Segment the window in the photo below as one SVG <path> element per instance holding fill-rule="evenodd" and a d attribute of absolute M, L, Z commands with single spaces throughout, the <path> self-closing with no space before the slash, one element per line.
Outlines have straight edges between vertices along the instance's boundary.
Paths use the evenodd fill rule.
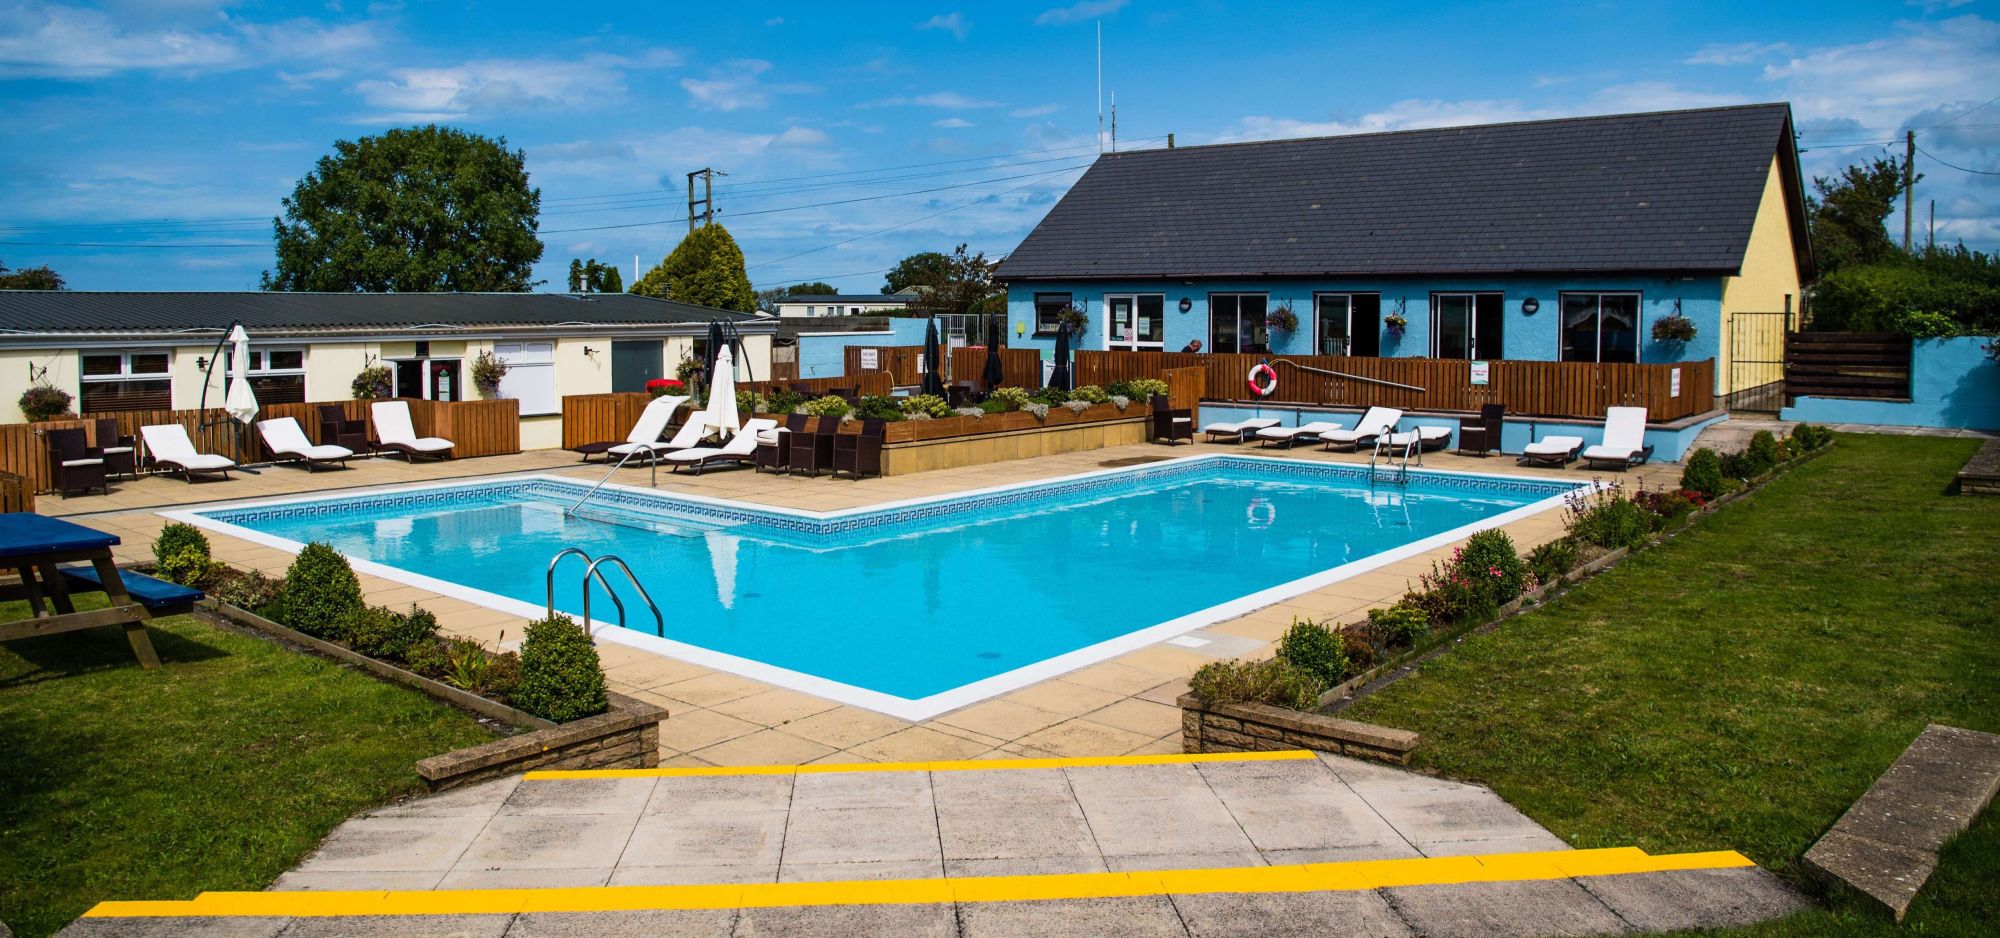
<path fill-rule="evenodd" d="M 1106 348 L 1127 350 L 1160 349 L 1164 341 L 1164 296 L 1157 294 L 1129 296 L 1106 296 L 1105 301 Z"/>
<path fill-rule="evenodd" d="M 1616 363 L 1635 363 L 1638 351 L 1639 293 L 1563 293 L 1561 297 L 1561 338 L 1560 361 Z"/>
<path fill-rule="evenodd" d="M 458 359 L 438 359 L 420 358 L 389 361 L 394 375 L 394 394 L 398 397 L 443 401 L 458 401 L 463 399 L 459 378 L 461 363 Z M 428 343 L 419 343 L 420 351 L 428 352 Z"/>
<path fill-rule="evenodd" d="M 291 403 L 305 403 L 305 387 L 304 350 L 295 348 L 254 349 L 250 351 L 249 369 L 251 386 L 260 404 Z M 224 375 L 234 374 L 234 349 L 225 349 L 222 367 Z"/>
<path fill-rule="evenodd" d="M 520 401 L 520 412 L 523 416 L 561 413 L 560 403 L 555 393 L 553 341 L 529 341 L 525 342 L 497 342 L 494 346 L 494 356 L 509 367 L 501 381 L 498 397 L 505 399 L 514 399 Z"/>
<path fill-rule="evenodd" d="M 170 357 L 166 352 L 86 354 L 81 356 L 79 413 L 86 414 L 133 410 L 162 410 L 172 408 L 171 382 L 168 374 Z"/>
<path fill-rule="evenodd" d="M 1320 294 L 1316 296 L 1317 341 L 1315 350 L 1317 354 L 1374 357 L 1380 355 L 1380 295 L 1372 293 Z"/>
<path fill-rule="evenodd" d="M 1263 294 L 1211 294 L 1209 298 L 1210 326 L 1210 350 L 1217 353 L 1265 353 L 1269 351 L 1266 318 L 1267 296 Z"/>
<path fill-rule="evenodd" d="M 1034 331 L 1037 336 L 1054 336 L 1058 330 L 1058 315 L 1072 305 L 1072 295 L 1068 293 L 1037 293 L 1034 297 Z"/>
<path fill-rule="evenodd" d="M 1498 293 L 1439 293 L 1432 296 L 1431 356 L 1436 358 L 1486 360 L 1503 359 L 1503 295 Z"/>

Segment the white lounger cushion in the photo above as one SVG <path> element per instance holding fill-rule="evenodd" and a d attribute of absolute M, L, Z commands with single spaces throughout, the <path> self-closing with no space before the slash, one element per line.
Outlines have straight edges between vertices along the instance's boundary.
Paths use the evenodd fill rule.
<path fill-rule="evenodd" d="M 698 411 L 690 414 L 687 421 L 670 441 L 664 444 L 655 444 L 654 451 L 664 453 L 670 450 L 682 450 L 694 447 L 707 433 L 709 429 L 706 413 Z M 626 443 L 610 448 L 609 453 L 621 456 L 639 449 L 638 443 Z"/>
<path fill-rule="evenodd" d="M 371 411 L 377 439 L 384 445 L 406 447 L 423 452 L 437 452 L 453 448 L 452 442 L 442 438 L 431 437 L 417 438 L 406 401 L 384 401 L 371 404 Z"/>
<path fill-rule="evenodd" d="M 774 420 L 761 418 L 748 421 L 722 447 L 700 447 L 666 454 L 668 459 L 684 462 L 698 462 L 706 458 L 718 456 L 747 456 L 755 453 L 759 434 L 772 430 L 778 426 Z"/>
<path fill-rule="evenodd" d="M 1644 437 L 1647 409 L 1638 407 L 1609 407 L 1607 411 L 1603 443 L 1586 448 L 1581 455 L 1586 459 L 1607 460 L 1627 460 L 1638 456 L 1644 448 Z"/>
<path fill-rule="evenodd" d="M 653 443 L 660 440 L 674 412 L 690 398 L 686 396 L 663 396 L 650 401 L 626 438 L 626 443 Z"/>
<path fill-rule="evenodd" d="M 1428 442 L 1436 440 L 1449 438 L 1453 431 L 1451 427 L 1433 426 L 1418 426 L 1415 431 L 1423 441 Z"/>
<path fill-rule="evenodd" d="M 141 435 L 150 454 L 156 461 L 174 464 L 190 470 L 218 470 L 236 466 L 233 460 L 219 455 L 198 453 L 182 425 L 168 425 L 141 426 Z"/>
<path fill-rule="evenodd" d="M 1280 421 L 1272 418 L 1253 418 L 1241 421 L 1212 423 L 1202 428 L 1204 433 L 1220 435 L 1236 434 L 1243 435 L 1269 428 L 1277 427 Z"/>
<path fill-rule="evenodd" d="M 1584 441 L 1581 437 L 1571 436 L 1551 436 L 1527 445 L 1523 450 L 1524 454 L 1552 456 L 1569 454 L 1583 445 Z"/>
<path fill-rule="evenodd" d="M 354 455 L 352 450 L 336 445 L 313 445 L 307 438 L 294 417 L 284 417 L 257 422 L 257 427 L 267 446 L 276 453 L 284 455 L 299 455 L 314 460 L 335 460 L 348 458 Z"/>
<path fill-rule="evenodd" d="M 1337 430 L 1320 433 L 1321 440 L 1340 443 L 1352 443 L 1391 432 L 1402 416 L 1402 411 L 1393 408 L 1371 407 L 1363 415 L 1353 430 Z"/>
<path fill-rule="evenodd" d="M 1255 435 L 1262 439 L 1277 440 L 1290 440 L 1302 436 L 1315 436 L 1321 433 L 1336 431 L 1342 429 L 1339 423 L 1328 421 L 1318 421 L 1294 427 L 1271 427 L 1258 430 Z"/>

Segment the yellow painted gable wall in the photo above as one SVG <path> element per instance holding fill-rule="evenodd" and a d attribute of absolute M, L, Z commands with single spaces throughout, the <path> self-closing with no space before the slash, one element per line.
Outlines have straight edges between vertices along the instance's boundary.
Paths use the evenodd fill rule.
<path fill-rule="evenodd" d="M 1717 389 L 1724 393 L 1782 380 L 1781 365 L 1746 364 L 1735 368 L 1731 354 L 1739 348 L 1747 352 L 1745 359 L 1778 359 L 1782 357 L 1784 322 L 1783 317 L 1755 317 L 1733 324 L 1731 315 L 1738 312 L 1781 312 L 1789 307 L 1796 312 L 1802 293 L 1786 199 L 1778 162 L 1773 158 L 1739 275 L 1723 279 L 1721 303 L 1721 335 L 1718 342 Z M 1732 335 L 1732 327 L 1757 329 L 1756 334 Z"/>

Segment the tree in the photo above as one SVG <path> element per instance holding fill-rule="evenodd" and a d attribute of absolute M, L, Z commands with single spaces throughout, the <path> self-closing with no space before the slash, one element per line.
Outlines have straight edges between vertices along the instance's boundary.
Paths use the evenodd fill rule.
<path fill-rule="evenodd" d="M 838 295 L 838 289 L 832 285 L 822 282 L 816 281 L 791 285 L 784 290 L 784 296 L 827 296 Z"/>
<path fill-rule="evenodd" d="M 959 244 L 951 255 L 945 257 L 945 264 L 939 276 L 931 281 L 914 285 L 928 310 L 933 313 L 958 314 L 1004 311 L 1005 295 L 992 282 L 992 270 L 996 263 L 987 261 L 982 253 L 968 254 L 966 244 Z"/>
<path fill-rule="evenodd" d="M 616 264 L 602 264 L 593 258 L 585 262 L 573 258 L 570 264 L 568 278 L 568 290 L 572 293 L 608 293 L 623 292 L 622 274 Z"/>
<path fill-rule="evenodd" d="M 264 273 L 261 284 L 266 290 L 443 292 L 448 291 L 524 291 L 533 287 L 532 268 L 544 251 L 536 235 L 540 192 L 529 184 L 522 151 L 506 149 L 504 138 L 497 140 L 431 124 L 337 143 L 283 202 L 285 215 L 274 220 L 277 271 Z"/>
<path fill-rule="evenodd" d="M 1808 227 L 1817 263 L 1822 273 L 1830 273 L 1851 265 L 1879 263 L 1902 255 L 1883 223 L 1892 212 L 1904 186 L 1902 161 L 1890 156 L 1846 167 L 1837 177 L 1816 177 L 1813 184 L 1817 195 L 1807 198 Z"/>
<path fill-rule="evenodd" d="M 694 230 L 658 265 L 632 285 L 630 292 L 689 304 L 742 312 L 755 312 L 756 294 L 747 276 L 743 252 L 723 225 L 711 223 Z"/>
<path fill-rule="evenodd" d="M 907 289 L 935 285 L 950 276 L 952 261 L 950 256 L 937 252 L 922 252 L 905 257 L 886 275 L 883 293 L 894 294 Z"/>
<path fill-rule="evenodd" d="M 0 263 L 0 289 L 29 290 L 66 290 L 65 282 L 62 276 L 47 265 L 34 268 L 25 268 L 11 271 Z"/>

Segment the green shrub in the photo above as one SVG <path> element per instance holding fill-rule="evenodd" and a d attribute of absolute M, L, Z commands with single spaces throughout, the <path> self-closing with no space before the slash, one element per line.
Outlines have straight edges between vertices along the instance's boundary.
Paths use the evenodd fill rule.
<path fill-rule="evenodd" d="M 605 712 L 608 708 L 603 671 L 594 644 L 583 628 L 567 615 L 557 614 L 527 626 L 520 654 L 521 672 L 518 686 L 513 695 L 513 704 L 528 712 L 556 722 L 567 722 Z"/>
<path fill-rule="evenodd" d="M 1642 489 L 1633 499 L 1653 516 L 1651 522 L 1654 530 L 1662 530 L 1680 522 L 1700 507 L 1698 502 L 1682 491 L 1647 491 Z"/>
<path fill-rule="evenodd" d="M 1497 528 L 1473 534 L 1458 556 L 1458 564 L 1468 578 L 1483 585 L 1489 601 L 1494 606 L 1502 605 L 1520 596 L 1526 588 L 1529 572 L 1519 556 L 1509 535 Z"/>
<path fill-rule="evenodd" d="M 1334 630 L 1322 624 L 1307 619 L 1296 619 L 1280 640 L 1278 656 L 1328 686 L 1339 683 L 1347 672 L 1348 662 L 1342 637 Z"/>
<path fill-rule="evenodd" d="M 163 578 L 182 585 L 201 586 L 211 578 L 212 559 L 209 541 L 201 530 L 189 524 L 178 522 L 171 522 L 164 526 L 152 545 L 156 571 Z"/>
<path fill-rule="evenodd" d="M 419 644 L 409 649 L 403 658 L 408 669 L 418 674 L 435 679 L 441 679 L 450 668 L 449 649 L 448 643 L 442 639 L 435 639 Z"/>
<path fill-rule="evenodd" d="M 1710 500 L 1724 493 L 1726 485 L 1720 458 L 1713 449 L 1704 447 L 1698 449 L 1688 458 L 1680 482 L 1681 489 L 1698 493 Z"/>
<path fill-rule="evenodd" d="M 1744 453 L 1746 460 L 1746 466 L 1750 473 L 1750 478 L 1754 478 L 1770 471 L 1784 460 L 1784 451 L 1777 439 L 1770 431 L 1760 430 L 1755 433 Z"/>
<path fill-rule="evenodd" d="M 1237 660 L 1212 662 L 1198 669 L 1189 681 L 1190 691 L 1208 703 L 1259 703 L 1308 711 L 1317 709 L 1319 696 L 1326 688 L 1316 677 L 1280 658 L 1256 661 Z"/>
<path fill-rule="evenodd" d="M 1538 582 L 1544 584 L 1554 583 L 1575 568 L 1580 558 L 1576 542 L 1567 538 L 1562 538 L 1536 546 L 1531 551 L 1526 559 L 1530 571 Z"/>
<path fill-rule="evenodd" d="M 999 402 L 1001 409 L 993 412 L 1010 412 L 1022 410 L 1033 400 L 1033 396 L 1024 388 L 1007 386 L 993 389 L 988 396 L 987 403 Z"/>
<path fill-rule="evenodd" d="M 985 414 L 996 414 L 1006 412 L 1008 409 L 1006 401 L 994 399 L 988 399 L 980 403 L 977 408 L 980 413 Z"/>
<path fill-rule="evenodd" d="M 325 542 L 308 543 L 289 568 L 276 603 L 282 623 L 314 637 L 330 640 L 342 639 L 351 625 L 365 611 L 358 580 L 345 558 Z"/>
<path fill-rule="evenodd" d="M 1932 259 L 1913 258 L 1911 262 L 1846 266 L 1822 275 L 1813 287 L 1811 328 L 1817 331 L 1897 332 L 1909 327 L 1907 316 L 1914 309 L 1949 316 L 1963 333 L 1982 333 L 2000 322 L 2000 284 L 1974 271 L 1963 256 L 1940 250 Z"/>
<path fill-rule="evenodd" d="M 1040 403 L 1051 406 L 1057 406 L 1067 403 L 1071 398 L 1071 394 L 1068 390 L 1051 386 L 1046 386 L 1032 393 L 1033 400 Z"/>
<path fill-rule="evenodd" d="M 935 419 L 949 417 L 954 415 L 953 409 L 945 399 L 937 395 L 920 394 L 903 399 L 901 406 L 903 413 L 910 415 L 920 414 Z"/>
<path fill-rule="evenodd" d="M 211 595 L 220 602 L 251 612 L 260 612 L 273 603 L 282 587 L 282 580 L 273 580 L 259 571 L 254 570 L 220 577 Z"/>
<path fill-rule="evenodd" d="M 1127 383 L 1129 392 L 1126 396 L 1132 400 L 1144 403 L 1150 400 L 1152 395 L 1168 395 L 1170 386 L 1164 380 L 1149 378 L 1134 379 Z"/>
<path fill-rule="evenodd" d="M 1725 479 L 1739 483 L 1754 477 L 1752 461 L 1745 451 L 1721 454 L 1719 461 Z"/>
<path fill-rule="evenodd" d="M 1392 606 L 1370 609 L 1368 613 L 1369 627 L 1385 645 L 1409 647 L 1431 631 L 1431 619 L 1426 610 L 1410 601 L 1410 596 Z"/>
<path fill-rule="evenodd" d="M 852 409 L 845 399 L 831 395 L 827 395 L 805 402 L 801 408 L 804 413 L 815 416 L 828 417 L 845 417 Z"/>
<path fill-rule="evenodd" d="M 1796 451 L 1801 453 L 1821 449 L 1832 441 L 1832 432 L 1823 426 L 1801 423 L 1794 427 L 1790 439 Z"/>
<path fill-rule="evenodd" d="M 798 410 L 808 400 L 804 395 L 792 390 L 786 389 L 772 391 L 766 397 L 767 412 L 777 414 L 789 414 Z"/>
<path fill-rule="evenodd" d="M 904 412 L 900 401 L 894 397 L 883 395 L 862 396 L 859 406 L 853 412 L 857 418 L 873 418 L 888 421 L 900 421 L 904 419 Z"/>
<path fill-rule="evenodd" d="M 739 411 L 752 414 L 759 413 L 771 413 L 771 403 L 765 396 L 749 390 L 738 390 L 736 394 L 736 406 Z"/>
<path fill-rule="evenodd" d="M 1085 385 L 1074 389 L 1070 393 L 1071 399 L 1093 404 L 1100 404 L 1108 402 L 1109 395 L 1104 388 L 1094 385 Z"/>
<path fill-rule="evenodd" d="M 368 607 L 354 622 L 348 636 L 349 645 L 356 651 L 385 660 L 406 660 L 413 650 L 435 641 L 439 628 L 435 614 L 415 605 L 407 615 L 384 607 Z"/>
<path fill-rule="evenodd" d="M 1639 546 L 1648 540 L 1654 528 L 1653 514 L 1624 493 L 1621 487 L 1612 485 L 1593 493 L 1579 493 L 1568 496 L 1565 512 L 1567 533 L 1573 539 L 1611 549 Z"/>
<path fill-rule="evenodd" d="M 1940 338 L 1953 337 L 1963 334 L 1963 326 L 1950 314 L 1917 310 L 1904 311 L 1898 318 L 1894 331 L 1913 338 Z"/>

